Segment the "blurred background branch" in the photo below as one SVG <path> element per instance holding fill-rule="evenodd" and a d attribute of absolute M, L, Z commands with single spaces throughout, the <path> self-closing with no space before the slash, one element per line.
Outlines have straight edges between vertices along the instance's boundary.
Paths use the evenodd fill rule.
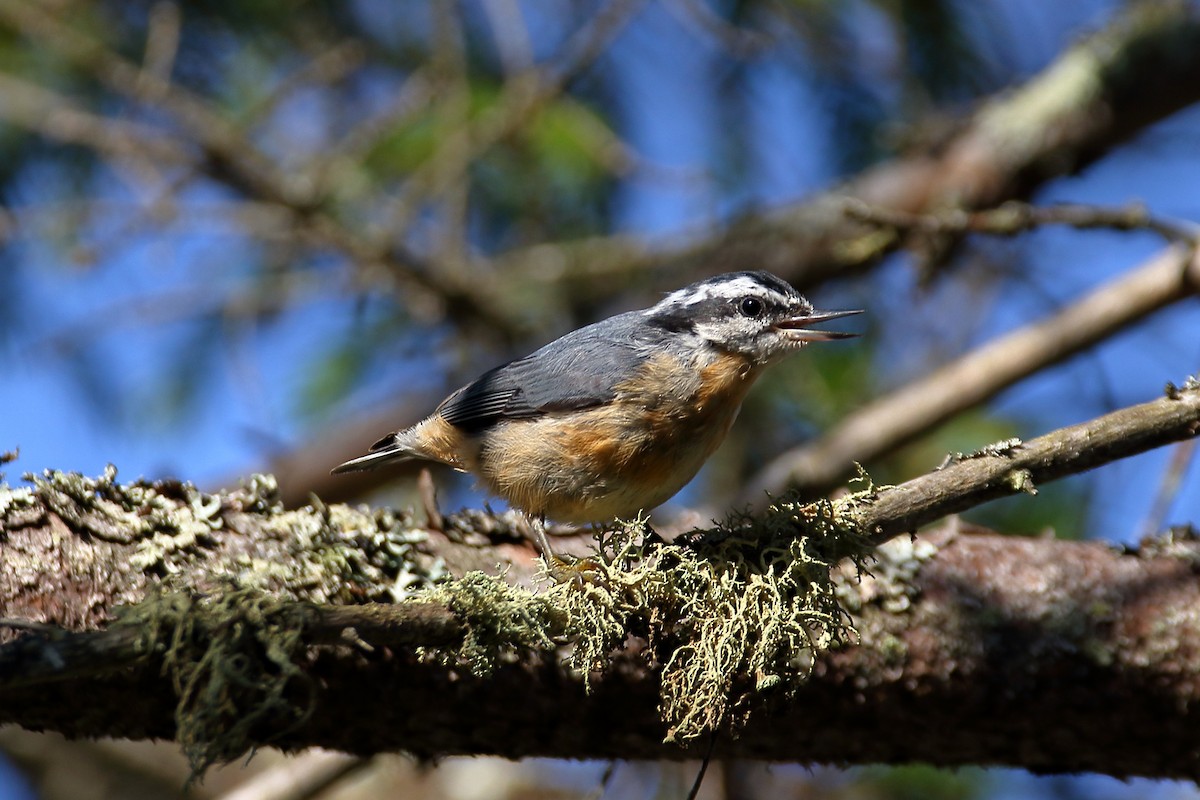
<path fill-rule="evenodd" d="M 778 494 L 793 485 L 816 494 L 826 493 L 853 473 L 855 463 L 870 463 L 951 418 L 981 404 L 1012 385 L 1119 332 L 1172 303 L 1193 299 L 1200 290 L 1200 265 L 1193 242 L 1171 248 L 1045 319 L 1025 326 L 981 346 L 849 414 L 815 440 L 778 456 L 748 483 L 741 500 L 761 506 L 769 494 Z"/>

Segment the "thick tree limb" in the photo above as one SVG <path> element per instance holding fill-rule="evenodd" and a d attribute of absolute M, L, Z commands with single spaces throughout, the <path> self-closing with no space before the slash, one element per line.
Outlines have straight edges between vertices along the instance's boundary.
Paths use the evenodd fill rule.
<path fill-rule="evenodd" d="M 918 563 L 903 548 L 863 586 L 857 620 L 863 643 L 823 659 L 815 675 L 790 698 L 773 694 L 735 738 L 719 737 L 716 755 L 792 761 L 846 763 L 925 761 L 936 765 L 1007 764 L 1043 771 L 1093 771 L 1122 776 L 1194 777 L 1200 770 L 1200 728 L 1191 709 L 1199 698 L 1200 588 L 1192 566 L 1200 552 L 1195 541 L 1165 541 L 1133 556 L 1100 545 L 956 533 L 952 525 L 923 536 L 937 553 L 920 563 L 911 583 L 896 584 L 893 573 Z M 635 656 L 627 655 L 586 694 L 578 677 L 563 670 L 553 658 L 521 659 L 487 677 L 416 659 L 402 651 L 364 656 L 322 649 L 307 667 L 319 687 L 316 710 L 304 725 L 272 743 L 289 748 L 315 744 L 364 754 L 400 748 L 427 755 L 488 752 L 511 756 L 679 758 L 689 751 L 663 741 L 655 676 Z M 2 719 L 81 736 L 172 737 L 171 689 L 152 667 L 96 678 L 0 690 Z"/>
<path fill-rule="evenodd" d="M 621 652 L 606 675 L 592 677 L 592 691 L 552 653 L 530 653 L 502 661 L 489 676 L 411 652 L 410 645 L 455 642 L 464 624 L 453 609 L 427 606 L 328 605 L 391 590 L 422 563 L 418 550 L 439 552 L 460 569 L 528 551 L 461 543 L 511 535 L 506 520 L 480 516 L 447 518 L 449 534 L 417 536 L 408 518 L 333 507 L 288 512 L 271 504 L 269 486 L 261 483 L 227 495 L 205 496 L 181 485 L 120 486 L 111 474 L 86 486 L 61 478 L 0 496 L 0 613 L 75 629 L 102 629 L 114 602 L 143 599 L 154 586 L 215 592 L 241 568 L 238 583 L 305 600 L 261 613 L 295 615 L 304 645 L 293 692 L 309 714 L 260 717 L 251 740 L 294 748 L 316 744 L 362 754 L 402 748 L 422 754 L 475 753 L 569 757 L 682 757 L 696 750 L 663 741 L 657 670 L 649 669 L 635 647 Z M 1194 578 L 1200 544 L 1186 536 L 1155 541 L 1133 555 L 1100 545 L 967 534 L 951 523 L 912 542 L 899 538 L 882 549 L 872 575 L 859 584 L 846 574 L 844 600 L 861 634 L 861 644 L 822 657 L 810 681 L 746 697 L 753 712 L 745 725 L 718 738 L 716 755 L 835 763 L 922 760 L 937 764 L 1011 764 L 1033 769 L 1183 777 L 1200 774 L 1200 729 L 1191 710 L 1200 699 L 1200 582 Z M 29 635 L 0 649 L 0 720 L 82 736 L 172 737 L 177 689 L 161 671 L 154 648 L 128 653 L 120 624 L 98 633 Z M 1163 397 L 1027 443 L 998 445 L 906 484 L 857 497 L 848 514 L 878 536 L 910 528 L 938 515 L 1200 432 L 1200 386 L 1190 384 Z M 78 647 L 104 642 L 103 671 L 81 675 Z M 270 563 L 294 573 L 261 578 Z M 387 559 L 404 545 L 410 551 L 401 559 Z"/>

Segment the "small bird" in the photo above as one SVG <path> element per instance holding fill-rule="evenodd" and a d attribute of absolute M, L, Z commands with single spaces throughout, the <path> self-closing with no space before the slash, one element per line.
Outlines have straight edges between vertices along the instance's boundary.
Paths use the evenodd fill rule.
<path fill-rule="evenodd" d="M 629 518 L 662 504 L 690 481 L 726 436 L 750 387 L 766 367 L 808 343 L 849 338 L 858 334 L 812 330 L 806 326 L 862 312 L 858 311 L 817 311 L 793 286 L 764 270 L 721 274 L 670 293 L 650 308 L 622 313 L 568 333 L 531 354 L 495 368 L 448 396 L 429 417 L 408 428 L 386 435 L 364 455 L 333 468 L 334 474 L 370 469 L 393 462 L 424 458 L 476 475 L 486 489 L 532 518 L 544 557 L 552 556 L 543 528 L 546 517 L 571 524 Z"/>

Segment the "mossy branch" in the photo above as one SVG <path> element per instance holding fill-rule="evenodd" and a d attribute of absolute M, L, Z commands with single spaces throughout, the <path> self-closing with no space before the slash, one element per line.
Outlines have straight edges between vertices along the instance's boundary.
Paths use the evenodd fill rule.
<path fill-rule="evenodd" d="M 269 742 L 287 747 L 318 744 L 362 753 L 401 748 L 431 755 L 462 752 L 589 757 L 679 757 L 693 753 L 698 734 L 716 729 L 718 754 L 843 761 L 920 758 L 937 763 L 1007 763 L 1040 768 L 1174 775 L 1200 766 L 1163 741 L 1151 752 L 1090 719 L 1075 694 L 1083 684 L 1130 697 L 1123 720 L 1154 707 L 1154 723 L 1200 752 L 1190 711 L 1200 692 L 1176 670 L 1181 653 L 1200 653 L 1200 622 L 1171 611 L 1169 629 L 1153 623 L 1161 608 L 1195 608 L 1196 582 L 1185 579 L 1200 553 L 1191 539 L 1167 539 L 1130 558 L 1098 546 L 958 536 L 953 530 L 888 543 L 861 582 L 862 544 L 962 508 L 1200 432 L 1200 386 L 1191 380 L 1166 396 L 1026 443 L 1005 442 L 949 459 L 942 469 L 897 487 L 867 487 L 853 496 L 811 504 L 780 502 L 764 517 L 735 517 L 672 546 L 643 540 L 638 521 L 601 538 L 599 553 L 574 565 L 573 579 L 535 591 L 461 566 L 522 551 L 509 544 L 471 545 L 463 538 L 511 540 L 510 520 L 469 514 L 447 517 L 444 531 L 425 530 L 409 516 L 331 506 L 285 511 L 265 478 L 226 494 L 206 495 L 183 483 L 119 484 L 111 470 L 97 480 L 61 474 L 34 479 L 31 488 L 0 490 L 1 614 L 22 619 L 17 640 L 0 648 L 0 720 L 84 735 L 176 737 L 200 766 Z M 1029 714 L 1055 714 L 1107 739 L 1069 752 L 1055 746 L 1013 749 L 982 733 L 971 748 L 936 731 L 901 738 L 853 735 L 864 713 L 914 721 L 905 709 L 915 686 L 924 694 L 921 716 L 937 728 L 1006 726 L 1032 741 L 1051 735 L 983 702 L 964 717 L 962 698 L 986 698 L 996 685 L 1030 700 Z M 508 559 L 510 581 L 522 577 L 523 558 Z M 996 642 L 1016 636 L 1021 644 L 998 655 Z M 1165 710 L 1157 700 L 1166 685 L 1172 699 Z M 833 567 L 846 554 L 860 566 Z M 44 563 L 61 564 L 58 574 L 46 576 Z"/>

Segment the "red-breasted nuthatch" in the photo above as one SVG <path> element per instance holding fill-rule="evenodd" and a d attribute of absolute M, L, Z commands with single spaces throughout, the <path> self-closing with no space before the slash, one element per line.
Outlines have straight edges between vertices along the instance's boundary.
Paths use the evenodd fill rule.
<path fill-rule="evenodd" d="M 691 480 L 727 434 L 751 385 L 767 366 L 810 342 L 849 338 L 857 334 L 811 330 L 805 326 L 861 312 L 851 311 L 818 312 L 797 290 L 776 276 L 762 271 L 723 274 L 674 291 L 651 308 L 620 314 L 569 333 L 525 357 L 494 368 L 447 397 L 428 418 L 375 442 L 368 454 L 337 466 L 334 473 L 371 469 L 390 462 L 417 459 L 437 461 L 476 475 L 487 490 L 540 521 L 589 522 L 631 517 L 665 502 Z M 540 529 L 543 550 L 550 556 Z"/>

